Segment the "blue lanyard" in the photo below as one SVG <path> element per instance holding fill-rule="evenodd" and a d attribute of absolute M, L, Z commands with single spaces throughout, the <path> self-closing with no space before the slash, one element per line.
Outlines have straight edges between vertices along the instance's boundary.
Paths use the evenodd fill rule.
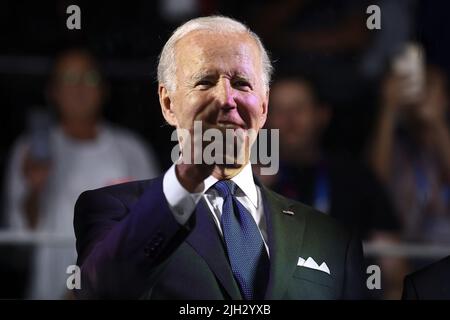
<path fill-rule="evenodd" d="M 425 171 L 420 164 L 416 160 L 414 167 L 416 183 L 417 192 L 417 196 L 419 200 L 421 207 L 425 207 L 431 192 L 431 188 L 429 180 L 426 175 Z M 450 193 L 450 188 L 448 184 L 445 184 L 441 191 L 441 196 L 445 204 L 448 208 Z"/>
<path fill-rule="evenodd" d="M 324 164 L 320 164 L 318 168 L 315 185 L 314 200 L 314 208 L 320 211 L 328 214 L 330 210 L 330 187 L 329 183 L 328 170 Z"/>

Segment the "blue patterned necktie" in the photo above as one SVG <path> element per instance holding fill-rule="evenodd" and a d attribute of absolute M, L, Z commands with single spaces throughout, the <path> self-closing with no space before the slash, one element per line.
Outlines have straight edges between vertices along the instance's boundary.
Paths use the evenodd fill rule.
<path fill-rule="evenodd" d="M 233 274 L 239 285 L 243 296 L 245 300 L 263 299 L 267 283 L 269 272 L 269 261 L 265 246 L 259 230 L 253 218 L 246 208 L 236 199 L 235 194 L 237 186 L 232 180 L 222 180 L 215 183 L 214 187 L 218 192 L 220 196 L 224 199 L 221 218 L 221 225 L 225 243 Z"/>

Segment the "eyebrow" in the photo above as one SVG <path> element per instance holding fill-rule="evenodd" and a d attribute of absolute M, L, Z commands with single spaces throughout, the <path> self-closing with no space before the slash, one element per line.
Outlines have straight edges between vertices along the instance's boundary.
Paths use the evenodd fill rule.
<path fill-rule="evenodd" d="M 212 78 L 210 77 L 216 76 L 216 73 L 208 71 L 201 71 L 199 72 L 194 74 L 191 78 L 192 82 L 197 82 L 199 80 L 207 78 Z"/>
<path fill-rule="evenodd" d="M 211 71 L 201 71 L 199 72 L 194 74 L 191 78 L 192 82 L 194 82 L 194 83 L 202 79 L 215 77 L 217 76 L 217 72 Z M 252 81 L 251 77 L 244 73 L 240 72 L 233 72 L 232 78 L 236 78 L 242 80 L 246 80 L 250 82 Z"/>
<path fill-rule="evenodd" d="M 234 77 L 236 77 L 238 79 L 242 80 L 246 80 L 250 82 L 252 81 L 251 77 L 246 74 L 240 73 L 236 73 Z"/>

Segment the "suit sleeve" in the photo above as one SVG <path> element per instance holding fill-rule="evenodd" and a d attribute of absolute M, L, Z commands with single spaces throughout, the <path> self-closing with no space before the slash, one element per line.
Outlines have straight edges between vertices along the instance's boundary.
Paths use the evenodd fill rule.
<path fill-rule="evenodd" d="M 368 294 L 365 283 L 365 274 L 364 270 L 365 262 L 363 253 L 362 244 L 355 232 L 353 232 L 348 245 L 346 254 L 345 269 L 344 286 L 343 299 L 349 300 L 366 299 L 368 298 Z"/>
<path fill-rule="evenodd" d="M 77 297 L 82 298 L 121 298 L 138 299 L 143 293 L 146 288 L 150 288 L 157 277 L 158 272 L 173 252 L 186 238 L 193 223 L 194 214 L 186 225 L 179 224 L 175 219 L 166 201 L 162 188 L 162 179 L 157 179 L 152 182 L 134 205 L 130 209 L 120 200 L 103 189 L 84 192 L 79 198 L 75 207 L 74 226 L 77 240 L 78 264 L 81 268 L 81 289 L 77 291 Z"/>
<path fill-rule="evenodd" d="M 410 276 L 406 276 L 404 280 L 404 284 L 402 296 L 402 300 L 417 300 L 418 298 L 417 292 L 412 279 Z"/>

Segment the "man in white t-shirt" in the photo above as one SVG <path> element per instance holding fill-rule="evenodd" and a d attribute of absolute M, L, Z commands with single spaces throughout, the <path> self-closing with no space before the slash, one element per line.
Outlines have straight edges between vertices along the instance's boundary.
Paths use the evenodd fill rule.
<path fill-rule="evenodd" d="M 132 133 L 101 121 L 101 108 L 104 98 L 104 92 L 101 77 L 94 59 L 87 51 L 74 49 L 65 52 L 57 59 L 48 92 L 49 97 L 57 108 L 58 122 L 55 126 L 49 126 L 46 141 L 36 141 L 34 134 L 23 135 L 16 143 L 11 154 L 6 181 L 6 212 L 10 229 L 23 231 L 27 230 L 47 233 L 57 238 L 65 239 L 64 243 L 54 242 L 37 244 L 34 251 L 33 263 L 27 297 L 35 299 L 57 299 L 70 296 L 66 286 L 66 270 L 69 265 L 75 264 L 76 257 L 73 224 L 73 208 L 77 198 L 82 191 L 133 180 L 147 179 L 156 176 L 158 172 L 156 161 L 148 148 Z M 39 142 L 44 146 L 35 146 Z"/>

